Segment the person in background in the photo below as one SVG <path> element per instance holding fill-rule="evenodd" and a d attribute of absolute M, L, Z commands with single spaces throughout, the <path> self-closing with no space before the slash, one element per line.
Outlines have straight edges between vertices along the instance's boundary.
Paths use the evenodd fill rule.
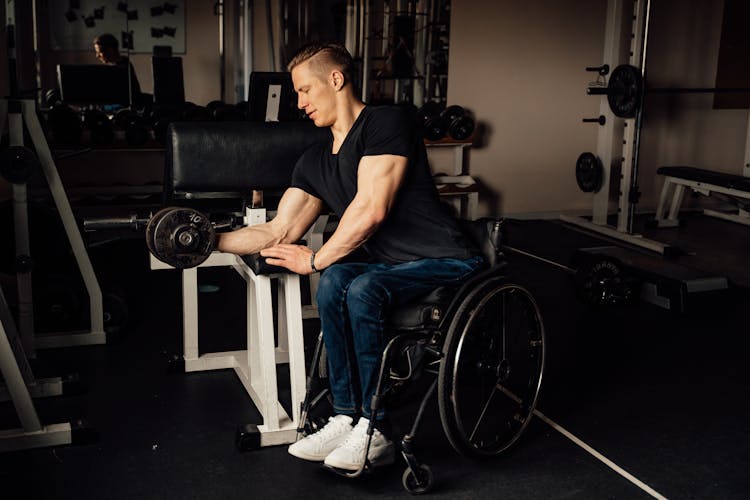
<path fill-rule="evenodd" d="M 99 35 L 94 39 L 93 44 L 96 56 L 98 60 L 105 64 L 129 68 L 131 104 L 142 104 L 144 98 L 134 68 L 128 57 L 121 55 L 119 51 L 119 43 L 116 37 L 109 33 L 104 33 Z"/>

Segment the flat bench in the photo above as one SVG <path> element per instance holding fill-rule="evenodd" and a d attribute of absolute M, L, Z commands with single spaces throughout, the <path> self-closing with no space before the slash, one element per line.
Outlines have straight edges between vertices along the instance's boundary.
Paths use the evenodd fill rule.
<path fill-rule="evenodd" d="M 658 168 L 657 173 L 665 177 L 655 218 L 659 227 L 673 227 L 679 224 L 678 217 L 686 186 L 695 192 L 708 196 L 715 194 L 721 194 L 740 206 L 737 214 L 705 209 L 704 214 L 743 224 L 750 225 L 750 212 L 745 210 L 746 203 L 750 203 L 750 177 L 746 177 L 687 166 L 666 166 Z M 665 212 L 669 203 L 669 213 Z"/>

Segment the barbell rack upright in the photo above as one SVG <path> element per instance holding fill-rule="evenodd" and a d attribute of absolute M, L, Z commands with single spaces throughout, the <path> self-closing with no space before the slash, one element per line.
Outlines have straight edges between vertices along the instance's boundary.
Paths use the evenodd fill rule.
<path fill-rule="evenodd" d="M 631 233 L 635 205 L 638 194 L 637 182 L 638 162 L 638 152 L 640 137 L 642 101 L 635 118 L 625 118 L 622 144 L 621 167 L 618 202 L 617 223 L 615 227 L 608 225 L 610 175 L 612 168 L 619 161 L 612 152 L 616 143 L 613 123 L 617 122 L 605 98 L 600 105 L 600 113 L 608 118 L 606 124 L 600 128 L 597 144 L 597 153 L 602 160 L 604 171 L 602 188 L 594 197 L 592 220 L 566 215 L 560 215 L 561 220 L 604 235 L 662 254 L 667 254 L 676 250 L 672 246 Z M 629 51 L 629 64 L 641 67 L 642 77 L 645 70 L 650 0 L 634 0 L 633 5 L 632 26 Z M 611 66 L 620 56 L 621 22 L 624 9 L 623 0 L 607 0 L 607 20 L 605 32 L 605 62 Z"/>

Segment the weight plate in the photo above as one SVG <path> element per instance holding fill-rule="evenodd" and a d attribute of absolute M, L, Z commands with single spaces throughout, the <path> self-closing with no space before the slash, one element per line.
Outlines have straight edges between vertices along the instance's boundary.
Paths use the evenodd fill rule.
<path fill-rule="evenodd" d="M 602 257 L 579 268 L 576 274 L 577 288 L 580 299 L 587 304 L 597 306 L 607 306 L 623 304 L 633 300 L 635 290 L 634 281 L 625 275 L 622 265 L 618 260 L 611 257 Z"/>
<path fill-rule="evenodd" d="M 205 261 L 213 250 L 215 242 L 215 233 L 208 217 L 195 210 L 188 208 L 176 208 L 164 214 L 156 223 L 153 234 L 153 253 L 159 260 L 177 268 L 186 268 L 195 267 Z"/>
<path fill-rule="evenodd" d="M 458 141 L 462 141 L 468 139 L 474 131 L 475 127 L 475 122 L 471 117 L 464 115 L 459 117 L 458 117 L 452 121 L 448 129 L 448 135 L 452 138 Z"/>
<path fill-rule="evenodd" d="M 634 117 L 640 104 L 643 93 L 643 80 L 639 69 L 630 65 L 620 65 L 613 70 L 609 78 L 607 96 L 609 105 L 613 113 L 617 116 L 623 118 L 630 118 Z"/>
<path fill-rule="evenodd" d="M 446 127 L 450 125 L 455 119 L 465 115 L 465 110 L 461 106 L 457 105 L 451 105 L 446 108 L 441 114 L 441 118 L 445 121 Z"/>
<path fill-rule="evenodd" d="M 157 223 L 161 220 L 161 218 L 169 212 L 175 209 L 175 207 L 165 207 L 155 213 L 150 219 L 147 225 L 146 230 L 146 241 L 147 247 L 150 253 L 154 254 L 155 250 L 154 241 L 154 234 Z"/>
<path fill-rule="evenodd" d="M 583 152 L 578 158 L 576 162 L 576 168 L 575 173 L 578 186 L 584 192 L 598 192 L 601 187 L 603 176 L 603 167 L 599 158 L 591 152 Z"/>
<path fill-rule="evenodd" d="M 439 117 L 435 117 L 427 121 L 425 125 L 424 136 L 427 140 L 433 141 L 437 141 L 441 139 L 446 136 L 446 131 L 443 120 Z"/>
<path fill-rule="evenodd" d="M 32 150 L 21 146 L 10 146 L 1 153 L 0 158 L 0 175 L 8 181 L 14 184 L 23 184 L 27 182 L 38 165 L 38 161 L 36 156 Z"/>

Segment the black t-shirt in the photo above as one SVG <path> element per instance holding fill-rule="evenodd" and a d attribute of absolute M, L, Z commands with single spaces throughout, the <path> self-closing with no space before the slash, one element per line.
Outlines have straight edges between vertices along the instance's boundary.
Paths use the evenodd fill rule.
<path fill-rule="evenodd" d="M 362 157 L 386 154 L 405 156 L 408 160 L 407 172 L 388 216 L 376 232 L 365 244 L 365 248 L 376 261 L 388 263 L 406 262 L 424 258 L 454 258 L 465 259 L 477 254 L 466 241 L 455 218 L 443 208 L 430 172 L 423 140 L 417 132 L 414 120 L 401 108 L 394 106 L 380 107 L 366 106 L 361 112 L 346 137 L 337 154 L 332 154 L 332 141 L 311 147 L 298 160 L 293 174 L 292 185 L 324 201 L 340 217 L 352 201 L 357 191 L 357 172 Z"/>

